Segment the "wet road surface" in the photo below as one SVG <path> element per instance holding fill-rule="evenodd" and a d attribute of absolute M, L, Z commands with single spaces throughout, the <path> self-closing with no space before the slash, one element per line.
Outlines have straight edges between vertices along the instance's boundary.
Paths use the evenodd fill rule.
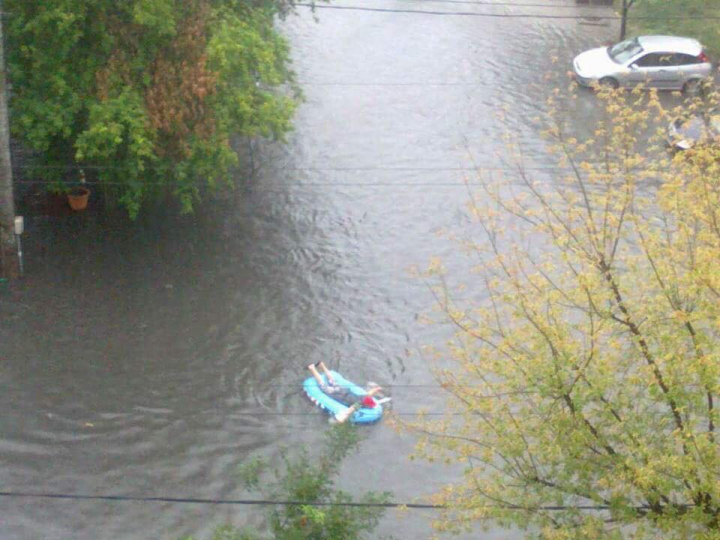
<path fill-rule="evenodd" d="M 521 139 L 525 160 L 534 166 L 553 165 L 532 120 L 543 110 L 544 74 L 563 80 L 573 54 L 614 38 L 614 26 L 594 20 L 506 19 L 331 10 L 317 10 L 317 21 L 305 10 L 281 24 L 294 46 L 295 69 L 306 96 L 286 145 L 254 146 L 255 173 L 226 202 L 209 204 L 195 218 L 146 218 L 120 229 L 111 219 L 96 215 L 30 219 L 26 281 L 18 288 L 0 287 L 0 482 L 4 490 L 220 498 L 246 497 L 233 476 L 237 462 L 255 452 L 273 458 L 281 445 L 318 442 L 328 422 L 298 391 L 308 363 L 322 360 L 358 381 L 378 381 L 392 394 L 396 414 L 409 417 L 421 407 L 442 411 L 443 397 L 430 374 L 431 362 L 419 351 L 424 344 L 442 345 L 451 329 L 418 321 L 433 305 L 426 284 L 411 277 L 409 269 L 439 255 L 462 278 L 469 263 L 439 231 L 462 231 L 470 154 L 481 167 L 503 167 L 501 135 L 508 128 Z M 220 522 L 261 525 L 257 508 L 105 502 L 0 499 L 0 539 L 176 538 L 187 533 L 203 539 Z M 362 450 L 348 461 L 339 483 L 352 490 L 389 489 L 398 501 L 410 501 L 433 492 L 456 474 L 453 470 L 407 460 L 414 441 L 382 424 L 368 429 Z M 400 515 L 389 512 L 377 532 L 404 539 L 429 537 L 429 511 Z M 491 8 L 471 4 L 421 2 L 424 10 L 579 15 L 610 12 L 577 8 Z M 581 123 L 595 110 L 593 94 L 583 93 L 572 111 Z M 362 5 L 405 9 L 418 7 L 402 0 L 373 0 Z M 466 537 L 489 539 L 522 537 L 492 530 Z M 496 113 L 505 107 L 507 117 L 501 122 Z"/>

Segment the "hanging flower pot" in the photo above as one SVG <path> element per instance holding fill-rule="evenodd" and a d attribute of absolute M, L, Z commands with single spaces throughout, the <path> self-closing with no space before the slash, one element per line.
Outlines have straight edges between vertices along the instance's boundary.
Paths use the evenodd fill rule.
<path fill-rule="evenodd" d="M 73 187 L 68 193 L 68 201 L 70 206 L 73 210 L 78 211 L 84 210 L 87 206 L 90 192 L 87 188 L 83 187 Z"/>

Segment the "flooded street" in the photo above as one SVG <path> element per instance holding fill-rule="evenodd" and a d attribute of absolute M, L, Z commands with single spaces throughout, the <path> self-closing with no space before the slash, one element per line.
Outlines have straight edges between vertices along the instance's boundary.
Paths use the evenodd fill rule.
<path fill-rule="evenodd" d="M 439 231 L 462 232 L 472 158 L 488 174 L 502 172 L 503 135 L 508 129 L 520 139 L 527 165 L 539 168 L 552 166 L 534 119 L 543 109 L 546 72 L 563 81 L 575 53 L 615 38 L 615 26 L 598 20 L 492 18 L 318 9 L 315 16 L 303 8 L 281 25 L 292 43 L 295 68 L 306 98 L 286 144 L 253 147 L 254 176 L 239 175 L 239 187 L 229 201 L 205 205 L 194 218 L 147 218 L 119 230 L 110 219 L 92 215 L 28 219 L 27 279 L 15 289 L 0 283 L 0 481 L 3 491 L 211 498 L 246 498 L 233 473 L 239 461 L 256 452 L 272 458 L 282 445 L 319 442 L 328 420 L 299 391 L 309 363 L 321 360 L 359 382 L 375 381 L 390 390 L 396 415 L 410 419 L 419 408 L 442 411 L 443 393 L 435 385 L 422 345 L 442 345 L 452 329 L 420 323 L 434 303 L 425 283 L 412 277 L 409 269 L 439 255 L 462 281 L 469 262 Z M 214 526 L 226 522 L 261 526 L 260 509 L 254 507 L 0 498 L 0 539 L 114 539 L 207 537 Z M 352 491 L 391 490 L 397 502 L 418 501 L 452 479 L 457 471 L 408 460 L 413 441 L 382 423 L 362 430 L 368 435 L 359 452 L 347 461 L 340 483 Z M 494 8 L 473 4 L 372 0 L 363 6 L 485 13 L 612 14 L 595 8 Z M 376 532 L 404 539 L 429 537 L 431 511 L 389 512 Z M 594 95 L 583 91 L 572 111 L 581 126 L 595 109 Z M 522 537 L 492 530 L 465 537 L 489 539 Z"/>

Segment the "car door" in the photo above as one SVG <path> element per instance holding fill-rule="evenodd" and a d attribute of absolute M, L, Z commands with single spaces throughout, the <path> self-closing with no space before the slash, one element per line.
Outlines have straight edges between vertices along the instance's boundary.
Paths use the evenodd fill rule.
<path fill-rule="evenodd" d="M 643 84 L 648 87 L 657 88 L 671 88 L 676 86 L 679 82 L 679 70 L 673 64 L 674 53 L 656 52 L 648 53 L 630 62 L 629 66 L 628 80 L 631 85 Z"/>
<path fill-rule="evenodd" d="M 683 83 L 688 79 L 693 78 L 705 78 L 704 63 L 701 58 L 687 54 L 678 53 L 674 55 L 674 63 L 677 67 L 678 73 L 677 88 L 682 88 Z"/>

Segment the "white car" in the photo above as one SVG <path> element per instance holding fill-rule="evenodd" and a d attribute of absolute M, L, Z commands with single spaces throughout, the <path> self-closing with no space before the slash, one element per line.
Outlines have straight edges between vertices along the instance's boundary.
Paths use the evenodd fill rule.
<path fill-rule="evenodd" d="M 700 42 L 692 38 L 669 36 L 642 36 L 623 41 L 613 46 L 593 49 L 582 53 L 573 60 L 575 78 L 580 85 L 589 86 L 596 84 L 607 85 L 613 87 L 630 87 L 643 84 L 650 88 L 677 90 L 693 93 L 699 90 L 703 82 L 709 79 L 713 70 L 712 64 Z"/>

